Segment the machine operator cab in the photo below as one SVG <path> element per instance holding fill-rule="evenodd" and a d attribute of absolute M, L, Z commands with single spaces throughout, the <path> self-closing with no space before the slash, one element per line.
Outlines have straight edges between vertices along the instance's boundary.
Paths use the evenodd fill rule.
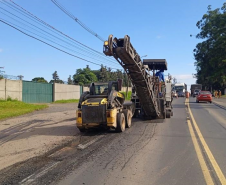
<path fill-rule="evenodd" d="M 148 66 L 149 70 L 153 72 L 154 82 L 155 80 L 156 84 L 159 84 L 159 89 L 158 87 L 159 94 L 156 96 L 162 97 L 164 94 L 166 90 L 165 89 L 165 85 L 164 70 L 167 70 L 167 63 L 165 59 L 144 59 L 143 62 L 144 65 Z"/>
<path fill-rule="evenodd" d="M 118 81 L 111 81 L 108 83 L 91 83 L 90 88 L 90 95 L 98 95 L 109 96 L 109 94 L 110 94 L 112 90 L 119 91 L 117 92 L 121 91 L 122 85 L 122 79 L 118 79 Z"/>

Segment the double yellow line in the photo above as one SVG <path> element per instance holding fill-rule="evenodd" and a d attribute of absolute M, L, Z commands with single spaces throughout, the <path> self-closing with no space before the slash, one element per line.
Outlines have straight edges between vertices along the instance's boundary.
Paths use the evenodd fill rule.
<path fill-rule="evenodd" d="M 222 185 L 226 185 L 226 181 L 225 177 L 220 168 L 213 155 L 204 139 L 204 138 L 194 118 L 189 105 L 189 99 L 186 99 L 185 104 L 187 105 L 190 116 L 194 127 L 206 153 L 209 159 L 209 160 L 213 167 L 216 173 L 218 178 Z M 188 120 L 188 125 L 189 129 L 192 139 L 198 158 L 203 174 L 207 185 L 214 185 L 214 183 L 207 166 L 201 150 L 196 137 L 190 120 Z"/>

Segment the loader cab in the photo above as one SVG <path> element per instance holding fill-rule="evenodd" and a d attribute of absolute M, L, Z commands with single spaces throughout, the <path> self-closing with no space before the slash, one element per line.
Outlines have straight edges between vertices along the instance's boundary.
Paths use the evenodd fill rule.
<path fill-rule="evenodd" d="M 121 91 L 122 84 L 122 80 L 120 79 L 117 81 L 111 81 L 108 83 L 91 83 L 90 88 L 90 95 L 101 95 L 108 96 L 111 92 L 113 90 L 117 91 Z"/>

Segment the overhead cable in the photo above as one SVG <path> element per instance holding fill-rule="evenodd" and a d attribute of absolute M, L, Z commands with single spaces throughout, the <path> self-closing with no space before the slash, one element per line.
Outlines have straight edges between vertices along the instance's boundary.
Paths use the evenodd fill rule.
<path fill-rule="evenodd" d="M 100 64 L 87 60 L 77 56 L 65 51 L 50 44 L 44 41 L 33 36 L 26 33 L 19 29 L 8 23 L 2 19 L 0 17 L 0 22 L 1 22 L 11 27 L 27 36 L 39 41 L 45 44 L 58 50 L 69 55 L 82 60 L 96 65 L 101 66 Z"/>
<path fill-rule="evenodd" d="M 91 29 L 82 22 L 80 20 L 67 10 L 61 5 L 59 3 L 57 0 L 50 0 L 59 8 L 66 14 L 71 18 L 74 20 L 81 26 L 90 33 L 96 37 L 103 42 L 105 41 L 105 40 Z"/>
<path fill-rule="evenodd" d="M 56 42 L 55 36 L 48 32 L 47 32 L 44 30 L 30 23 L 23 19 L 22 19 L 14 14 L 13 14 L 10 12 L 1 7 L 0 8 L 0 12 L 6 16 L 23 25 L 23 27 L 20 27 L 20 26 L 16 25 L 18 27 L 34 34 L 55 44 L 57 44 L 57 45 L 74 52 L 87 57 L 100 62 L 103 62 L 98 59 L 93 58 L 93 56 L 88 56 L 86 55 L 71 49 L 60 44 Z M 33 27 L 27 25 L 22 22 L 19 21 L 8 15 L 1 11 L 1 9 L 21 20 L 22 20 L 27 23 L 33 26 Z M 24 28 L 24 26 L 26 26 L 35 31 L 46 36 L 46 37 L 44 37 L 28 30 Z M 56 38 L 63 42 L 68 44 L 69 45 L 79 49 L 82 49 L 73 45 L 57 37 Z M 53 38 L 55 41 L 54 41 L 48 38 L 46 38 L 50 36 L 54 37 Z M 47 35 L 42 33 L 41 30 L 42 31 L 45 33 L 47 33 Z M 34 27 L 37 28 L 37 29 L 32 28 Z M 38 28 L 39 30 L 37 30 Z M 39 31 L 40 29 L 41 31 Z"/>
<path fill-rule="evenodd" d="M 102 56 L 105 60 L 115 63 L 116 65 L 120 65 L 112 58 L 107 57 L 102 53 L 93 49 L 74 39 L 60 31 L 55 28 L 42 20 L 37 17 L 19 5 L 14 2 L 15 1 L 10 0 L 11 3 L 14 3 L 12 4 L 11 4 L 4 0 L 2 0 L 6 3 L 12 7 L 10 8 L 17 8 L 17 10 L 21 11 L 24 15 L 24 12 L 27 16 L 28 15 L 33 19 L 34 19 L 39 22 L 48 27 L 57 32 L 57 34 L 58 34 L 62 35 L 66 37 L 72 41 L 77 42 L 75 43 L 79 44 L 84 47 Z M 13 10 L 17 11 L 15 9 Z"/>
<path fill-rule="evenodd" d="M 90 55 L 92 55 L 92 57 L 88 56 L 71 49 L 51 40 L 52 39 L 47 39 L 47 38 L 31 32 L 32 33 L 38 36 L 66 49 L 74 52 L 92 59 L 102 63 L 108 62 L 107 61 L 105 57 L 103 57 L 103 53 L 100 54 L 102 55 L 96 55 L 101 53 L 81 43 L 70 37 L 58 30 L 48 24 L 35 16 L 29 12 L 18 5 L 18 7 L 14 7 L 17 6 L 14 2 L 10 0 L 14 5 L 11 4 L 4 0 L 3 1 L 5 2 L 0 1 L 0 2 L 18 12 L 18 11 L 31 20 L 36 22 L 36 24 L 38 20 L 38 24 L 45 25 L 45 29 L 46 28 L 49 30 L 53 31 L 62 37 L 62 35 L 64 39 L 62 39 L 48 32 L 29 22 L 10 12 L 0 7 L 1 9 L 17 18 L 17 19 L 21 20 L 34 27 L 38 29 L 39 31 L 23 23 L 22 24 L 48 37 L 49 38 L 49 36 L 52 36 L 53 39 L 57 39 L 73 47 L 89 54 Z M 83 49 L 78 46 L 78 47 L 64 40 L 65 39 L 64 37 L 70 41 L 71 42 L 72 41 L 76 43 L 77 44 L 81 44 L 80 45 L 85 48 Z M 94 57 L 103 58 L 104 60 L 103 62 L 98 59 L 92 58 Z M 3 14 L 14 20 L 15 20 L 15 19 L 5 14 Z M 63 52 L 70 53 L 68 52 L 67 52 L 62 49 Z M 110 61 L 111 63 L 110 65 L 112 66 L 112 62 L 114 61 Z M 45 33 L 46 34 L 41 33 L 40 30 L 41 31 Z M 21 27 L 19 28 L 24 29 L 24 27 Z M 16 20 L 17 22 L 21 23 L 21 22 Z M 111 68 L 114 69 L 119 69 L 117 68 Z M 29 30 L 26 30 L 25 28 L 25 30 L 29 32 Z M 85 59 L 85 61 L 89 61 L 87 60 Z M 16 28 L 19 30 L 21 29 Z M 19 27 L 18 24 L 17 27 Z M 43 43 L 47 43 L 47 42 L 45 42 Z M 58 48 L 56 47 L 55 47 L 53 48 Z M 17 8 L 19 7 L 20 9 Z M 49 46 L 50 44 L 48 43 Z M 59 47 L 58 50 L 60 49 Z"/>

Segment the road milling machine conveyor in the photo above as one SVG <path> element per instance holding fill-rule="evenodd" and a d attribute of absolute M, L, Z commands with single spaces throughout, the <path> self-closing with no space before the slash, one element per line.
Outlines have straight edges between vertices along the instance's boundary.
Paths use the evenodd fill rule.
<path fill-rule="evenodd" d="M 166 82 L 160 82 L 159 77 L 155 76 L 155 70 L 167 70 L 167 64 L 165 59 L 147 59 L 146 62 L 142 62 L 140 57 L 130 42 L 130 38 L 127 34 L 124 38 L 117 39 L 110 35 L 107 41 L 104 42 L 104 46 L 103 51 L 105 55 L 114 57 L 124 69 L 131 81 L 135 90 L 136 94 L 138 98 L 132 98 L 131 100 L 135 102 L 139 100 L 141 107 L 140 107 L 135 104 L 137 109 L 140 108 L 141 112 L 145 118 L 150 119 L 161 118 L 165 119 L 165 117 L 169 118 L 173 115 L 171 101 L 172 103 L 171 94 L 171 83 L 169 78 Z M 150 74 L 150 71 L 153 71 L 153 75 Z"/>
<path fill-rule="evenodd" d="M 167 62 L 163 59 L 149 59 L 143 62 L 141 61 L 140 57 L 131 44 L 129 36 L 126 35 L 123 39 L 113 38 L 111 34 L 108 40 L 104 44 L 104 53 L 108 56 L 113 56 L 120 64 L 124 69 L 131 81 L 136 92 L 132 94 L 131 101 L 125 103 L 125 98 L 121 92 L 122 81 L 118 79 L 118 81 L 113 81 L 106 83 L 91 83 L 89 90 L 84 92 L 80 97 L 78 106 L 76 122 L 77 128 L 82 132 L 88 129 L 102 127 L 106 129 L 114 129 L 119 132 L 123 132 L 127 128 L 131 127 L 131 121 L 133 116 L 138 114 L 147 119 L 151 119 L 162 118 L 162 119 L 169 118 L 172 114 L 171 84 L 169 80 L 165 82 L 160 82 L 159 77 L 155 76 L 155 70 L 167 70 Z M 152 76 L 149 71 L 154 71 Z"/>

